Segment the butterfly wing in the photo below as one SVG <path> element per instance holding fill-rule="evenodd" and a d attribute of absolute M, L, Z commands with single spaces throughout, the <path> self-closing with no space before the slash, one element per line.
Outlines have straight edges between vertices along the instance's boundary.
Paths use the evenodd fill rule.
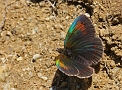
<path fill-rule="evenodd" d="M 89 66 L 97 64 L 102 56 L 103 50 L 103 48 L 101 40 L 97 37 L 95 37 L 95 31 L 94 27 L 91 22 L 85 15 L 82 15 L 77 18 L 76 19 L 72 24 L 69 29 L 64 42 L 64 48 L 72 51 L 73 52 L 78 54 L 79 58 L 80 58 L 82 59 L 78 62 L 82 62 L 85 65 L 89 65 Z"/>
<path fill-rule="evenodd" d="M 94 69 L 90 66 L 96 64 L 97 64 L 102 56 L 103 50 L 102 44 L 100 39 L 96 37 L 95 36 L 95 31 L 93 26 L 91 22 L 85 15 L 82 15 L 77 18 L 76 19 L 72 24 L 69 29 L 64 42 L 64 48 L 65 50 L 69 50 L 74 53 L 75 53 L 75 57 L 78 57 L 76 58 L 72 58 L 66 55 L 66 53 L 64 52 L 57 57 L 56 62 L 56 66 L 63 72 L 67 75 L 72 76 L 76 76 L 80 78 L 90 77 L 93 73 Z"/>
<path fill-rule="evenodd" d="M 77 17 L 72 24 L 69 29 L 66 36 L 64 44 L 64 47 L 69 49 L 72 48 L 72 43 L 76 42 L 75 43 L 81 42 L 81 38 L 82 39 L 93 36 L 95 35 L 95 31 L 93 26 L 91 22 L 85 15 L 80 15 L 82 16 Z M 78 40 L 77 41 L 77 42 L 74 41 Z"/>
<path fill-rule="evenodd" d="M 80 78 L 84 78 L 89 77 L 93 74 L 94 70 L 92 67 L 86 66 L 81 63 L 80 63 L 76 60 L 71 59 L 69 58 L 63 54 L 59 54 L 59 55 L 56 59 L 56 65 L 59 69 L 61 71 L 67 75 L 70 76 L 76 76 Z"/>

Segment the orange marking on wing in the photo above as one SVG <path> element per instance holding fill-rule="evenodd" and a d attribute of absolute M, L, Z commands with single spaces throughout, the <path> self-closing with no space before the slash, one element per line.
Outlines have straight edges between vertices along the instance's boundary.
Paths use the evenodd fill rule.
<path fill-rule="evenodd" d="M 65 69 L 67 70 L 69 68 L 60 60 L 59 62 L 59 66 L 60 66 Z M 61 54 L 59 56 L 60 59 L 62 58 L 66 60 L 68 59 L 66 59 L 67 57 L 65 55 Z"/>
<path fill-rule="evenodd" d="M 86 30 L 85 32 L 86 29 L 84 24 L 79 21 L 77 25 L 76 24 L 76 28 L 78 31 L 80 28 L 82 33 L 83 31 L 83 34 L 86 34 Z"/>
<path fill-rule="evenodd" d="M 60 66 L 64 68 L 64 69 L 68 69 L 68 67 L 63 64 L 65 63 L 60 62 Z"/>

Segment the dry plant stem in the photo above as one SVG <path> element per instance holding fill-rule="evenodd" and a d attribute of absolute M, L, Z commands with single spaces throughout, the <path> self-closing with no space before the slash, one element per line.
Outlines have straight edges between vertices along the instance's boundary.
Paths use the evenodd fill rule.
<path fill-rule="evenodd" d="M 50 0 L 47 0 L 51 5 L 54 9 L 55 7 L 55 2 L 56 4 L 55 0 L 53 5 Z"/>
<path fill-rule="evenodd" d="M 0 32 L 1 32 L 5 24 L 7 11 L 7 5 L 9 0 L 6 0 L 5 3 L 5 10 L 3 16 L 2 24 L 0 26 Z"/>
<path fill-rule="evenodd" d="M 53 10 L 52 14 L 53 14 L 55 18 L 56 14 L 55 12 L 56 10 L 55 4 L 56 6 L 56 1 L 54 1 L 53 5 L 52 2 L 49 0 L 47 0 L 50 4 L 51 5 Z"/>

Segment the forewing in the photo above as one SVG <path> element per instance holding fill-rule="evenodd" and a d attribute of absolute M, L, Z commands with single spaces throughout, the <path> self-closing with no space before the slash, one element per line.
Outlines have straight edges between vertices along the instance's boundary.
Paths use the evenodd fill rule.
<path fill-rule="evenodd" d="M 71 50 L 71 52 L 75 53 L 79 56 L 77 57 L 81 59 L 79 60 L 78 58 L 79 63 L 82 62 L 82 64 L 89 66 L 92 65 L 97 64 L 102 56 L 103 50 L 103 48 L 101 40 L 99 38 L 95 37 L 95 32 L 94 27 L 91 22 L 85 15 L 82 15 L 77 18 L 76 19 L 72 24 L 69 29 L 64 42 L 64 48 L 70 50 Z"/>
<path fill-rule="evenodd" d="M 67 75 L 70 76 L 76 76 L 80 78 L 84 78 L 92 76 L 92 75 L 94 71 L 94 69 L 92 67 L 84 65 L 83 64 L 78 62 L 78 60 L 72 59 L 62 54 L 58 54 L 60 55 L 56 58 L 56 65 L 59 69 L 61 71 Z"/>
<path fill-rule="evenodd" d="M 95 31 L 93 26 L 91 22 L 85 15 L 82 15 L 80 16 L 74 20 L 74 21 L 70 27 L 67 33 L 64 43 L 64 47 L 68 49 L 70 49 L 74 46 L 71 44 L 74 44 L 74 42 L 77 43 L 82 41 L 80 40 L 82 37 L 82 40 L 88 37 L 91 37 L 95 35 Z"/>

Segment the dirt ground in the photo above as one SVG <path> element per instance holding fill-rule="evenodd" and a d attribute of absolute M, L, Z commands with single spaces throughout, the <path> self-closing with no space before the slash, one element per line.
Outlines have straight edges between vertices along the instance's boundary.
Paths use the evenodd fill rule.
<path fill-rule="evenodd" d="M 122 90 L 122 0 L 0 0 L 0 11 L 1 9 L 0 18 L 0 90 Z M 56 51 L 57 48 L 63 48 L 64 39 L 67 32 L 71 24 L 77 16 L 82 15 L 80 14 L 85 14 L 90 16 L 92 22 L 95 27 L 96 35 L 102 39 L 103 43 L 104 51 L 103 56 L 99 64 L 95 66 L 95 72 L 92 77 L 84 79 L 80 79 L 76 77 L 71 77 L 67 76 L 58 70 L 55 64 L 55 57 L 59 54 Z"/>

